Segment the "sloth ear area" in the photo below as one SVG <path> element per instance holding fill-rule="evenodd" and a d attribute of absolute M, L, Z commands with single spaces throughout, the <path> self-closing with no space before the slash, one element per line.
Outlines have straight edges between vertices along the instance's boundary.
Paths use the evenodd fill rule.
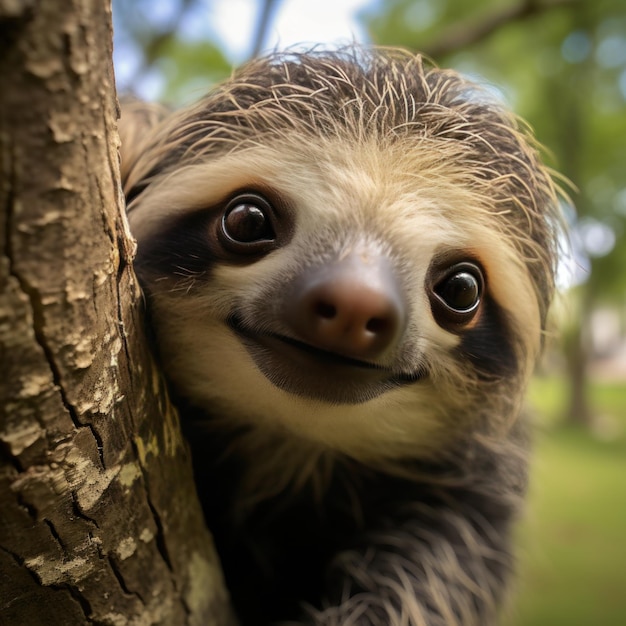
<path fill-rule="evenodd" d="M 118 123 L 118 132 L 120 139 L 120 170 L 123 192 L 128 193 L 128 183 L 131 171 L 139 159 L 144 153 L 147 139 L 151 135 L 150 131 L 171 113 L 169 109 L 160 104 L 144 102 L 130 98 L 121 98 L 120 103 L 121 114 Z"/>

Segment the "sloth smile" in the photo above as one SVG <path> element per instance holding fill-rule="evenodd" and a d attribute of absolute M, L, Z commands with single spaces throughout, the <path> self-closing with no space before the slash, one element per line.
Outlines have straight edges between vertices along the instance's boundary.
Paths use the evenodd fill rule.
<path fill-rule="evenodd" d="M 227 324 L 240 340 L 257 367 L 272 384 L 289 393 L 334 404 L 356 404 L 366 402 L 392 389 L 418 381 L 426 375 L 421 371 L 410 373 L 397 371 L 378 364 L 322 349 L 296 339 L 275 333 L 258 331 L 243 324 L 235 313 L 228 318 Z"/>

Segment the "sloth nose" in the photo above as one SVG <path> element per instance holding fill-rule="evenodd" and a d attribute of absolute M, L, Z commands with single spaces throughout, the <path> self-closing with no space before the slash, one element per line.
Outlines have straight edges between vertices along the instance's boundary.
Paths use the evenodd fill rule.
<path fill-rule="evenodd" d="M 335 262 L 307 269 L 296 279 L 287 310 L 287 322 L 304 341 L 318 348 L 358 359 L 366 359 L 379 357 L 392 349 L 405 327 L 406 310 L 401 291 L 389 262 L 383 257 L 371 257 L 354 253 Z"/>

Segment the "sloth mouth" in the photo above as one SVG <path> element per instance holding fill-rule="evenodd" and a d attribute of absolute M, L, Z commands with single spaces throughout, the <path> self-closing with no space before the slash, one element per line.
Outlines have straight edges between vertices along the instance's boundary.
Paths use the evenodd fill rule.
<path fill-rule="evenodd" d="M 277 333 L 257 330 L 244 324 L 238 315 L 232 313 L 227 320 L 228 327 L 236 334 L 259 369 L 271 383 L 283 390 L 296 395 L 335 404 L 354 404 L 366 402 L 390 390 L 416 382 L 426 376 L 424 371 L 406 372 L 322 349 L 291 337 Z"/>

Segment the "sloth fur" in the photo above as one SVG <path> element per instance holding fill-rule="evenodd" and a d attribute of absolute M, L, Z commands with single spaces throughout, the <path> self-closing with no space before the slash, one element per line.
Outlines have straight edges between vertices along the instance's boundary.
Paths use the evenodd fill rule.
<path fill-rule="evenodd" d="M 455 72 L 430 67 L 421 57 L 399 51 L 350 49 L 274 54 L 248 63 L 197 103 L 174 113 L 138 103 L 125 110 L 121 122 L 123 179 L 131 229 L 139 244 L 135 268 L 145 291 L 161 362 L 172 388 L 193 454 L 197 486 L 239 619 L 244 626 L 282 622 L 321 625 L 487 626 L 496 622 L 512 574 L 511 533 L 526 491 L 528 448 L 522 405 L 524 390 L 542 346 L 547 311 L 553 292 L 558 205 L 555 187 L 527 130 L 487 93 Z"/>

